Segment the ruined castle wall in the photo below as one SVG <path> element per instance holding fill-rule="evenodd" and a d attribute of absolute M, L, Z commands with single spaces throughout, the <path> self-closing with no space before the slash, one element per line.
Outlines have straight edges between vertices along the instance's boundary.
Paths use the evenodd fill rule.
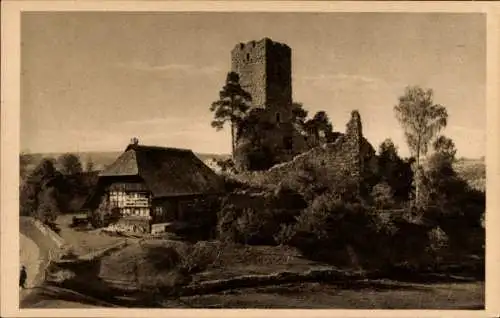
<path fill-rule="evenodd" d="M 248 172 L 242 175 L 241 179 L 255 185 L 265 185 L 267 184 L 276 185 L 287 179 L 297 171 L 302 169 L 306 165 L 320 168 L 332 182 L 342 182 L 348 179 L 358 183 L 362 182 L 364 171 L 364 161 L 369 157 L 368 153 L 372 148 L 363 137 L 361 121 L 358 111 L 354 111 L 349 122 L 347 123 L 346 132 L 334 142 L 310 150 L 297 156 L 292 160 L 275 166 L 264 172 Z"/>

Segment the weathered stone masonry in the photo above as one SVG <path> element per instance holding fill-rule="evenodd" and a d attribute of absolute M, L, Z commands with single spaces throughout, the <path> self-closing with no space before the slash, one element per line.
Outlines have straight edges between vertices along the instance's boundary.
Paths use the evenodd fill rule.
<path fill-rule="evenodd" d="M 293 126 L 291 113 L 292 107 L 292 81 L 291 50 L 289 46 L 265 38 L 259 41 L 253 41 L 236 45 L 231 53 L 232 71 L 239 73 L 241 86 L 252 95 L 252 107 L 263 109 L 263 119 L 270 123 L 274 124 L 274 128 L 265 132 L 264 145 L 273 150 L 275 159 L 279 162 L 283 162 L 264 172 L 248 172 L 242 173 L 245 179 L 261 180 L 257 183 L 276 184 L 287 177 L 286 173 L 291 173 L 306 165 L 323 168 L 322 172 L 327 173 L 329 180 L 343 182 L 347 178 L 352 182 L 362 184 L 366 169 L 371 167 L 365 163 L 373 157 L 374 149 L 363 136 L 360 114 L 353 110 L 344 134 L 337 138 L 335 142 L 318 147 L 309 150 L 304 138 Z M 237 148 L 245 143 L 244 137 L 237 141 Z M 235 156 L 236 165 L 241 169 L 237 156 Z"/>
<path fill-rule="evenodd" d="M 289 46 L 265 38 L 259 41 L 237 44 L 231 52 L 232 71 L 239 74 L 241 86 L 252 96 L 252 107 L 262 109 L 261 119 L 275 126 L 267 132 L 264 144 L 268 149 L 272 149 L 274 158 L 279 162 L 289 161 L 296 155 L 306 150 L 305 140 L 294 128 L 292 122 L 292 77 L 291 50 Z M 237 140 L 237 147 L 243 145 L 246 141 L 242 138 Z M 237 166 L 243 170 L 242 163 L 236 160 Z"/>
<path fill-rule="evenodd" d="M 291 63 L 291 49 L 285 44 L 274 42 L 267 38 L 257 41 L 252 41 L 245 44 L 241 43 L 235 46 L 231 53 L 231 58 L 232 70 L 240 75 L 240 83 L 245 90 L 251 94 L 253 107 L 264 108 L 270 122 L 289 122 L 291 118 L 292 90 Z"/>
<path fill-rule="evenodd" d="M 338 138 L 335 142 L 327 144 L 323 146 L 314 148 L 304 153 L 297 156 L 292 160 L 275 166 L 264 172 L 247 172 L 242 176 L 247 180 L 254 181 L 261 184 L 277 184 L 282 180 L 288 179 L 288 175 L 293 173 L 305 165 L 310 165 L 316 167 L 324 167 L 329 179 L 333 182 L 342 182 L 347 179 L 358 184 L 362 182 L 364 177 L 365 165 L 369 165 L 374 153 L 373 148 L 363 136 L 361 119 L 358 111 L 353 111 L 350 119 L 346 126 L 346 132 Z"/>

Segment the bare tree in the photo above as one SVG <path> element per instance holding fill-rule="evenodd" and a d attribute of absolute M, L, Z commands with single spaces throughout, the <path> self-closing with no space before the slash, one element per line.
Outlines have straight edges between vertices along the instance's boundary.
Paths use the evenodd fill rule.
<path fill-rule="evenodd" d="M 420 159 L 427 154 L 429 144 L 436 136 L 447 124 L 448 113 L 445 107 L 433 102 L 433 91 L 430 89 L 426 89 L 416 86 L 410 86 L 405 89 L 404 95 L 399 98 L 399 102 L 394 108 L 397 118 L 404 130 L 407 143 L 412 154 L 416 159 L 416 173 L 418 174 L 420 170 Z M 419 205 L 419 181 L 415 183 L 416 198 L 415 203 Z"/>

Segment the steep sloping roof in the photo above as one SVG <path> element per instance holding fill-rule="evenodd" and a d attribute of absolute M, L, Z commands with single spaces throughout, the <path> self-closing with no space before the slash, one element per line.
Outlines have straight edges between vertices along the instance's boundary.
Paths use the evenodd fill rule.
<path fill-rule="evenodd" d="M 127 150 L 121 155 L 109 166 L 100 173 L 99 176 L 133 176 L 139 174 L 136 152 L 134 151 L 129 151 L 128 147 Z"/>
<path fill-rule="evenodd" d="M 155 197 L 175 196 L 208 193 L 217 193 L 223 191 L 223 184 L 221 178 L 198 158 L 191 150 L 137 145 L 130 145 L 122 155 L 112 164 L 106 169 L 99 174 L 101 178 L 128 176 L 138 176 L 142 178 Z"/>

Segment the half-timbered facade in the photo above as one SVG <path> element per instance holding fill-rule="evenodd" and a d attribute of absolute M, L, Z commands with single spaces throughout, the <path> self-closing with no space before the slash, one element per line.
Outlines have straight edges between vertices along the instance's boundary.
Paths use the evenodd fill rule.
<path fill-rule="evenodd" d="M 220 177 L 200 160 L 191 150 L 172 148 L 145 146 L 136 143 L 128 146 L 124 153 L 118 157 L 116 161 L 100 173 L 97 187 L 84 206 L 86 210 L 94 214 L 105 214 L 113 217 L 112 225 L 119 230 L 146 233 L 151 232 L 155 225 L 168 225 L 189 220 L 190 206 L 197 199 L 220 195 L 223 191 L 223 183 Z"/>

